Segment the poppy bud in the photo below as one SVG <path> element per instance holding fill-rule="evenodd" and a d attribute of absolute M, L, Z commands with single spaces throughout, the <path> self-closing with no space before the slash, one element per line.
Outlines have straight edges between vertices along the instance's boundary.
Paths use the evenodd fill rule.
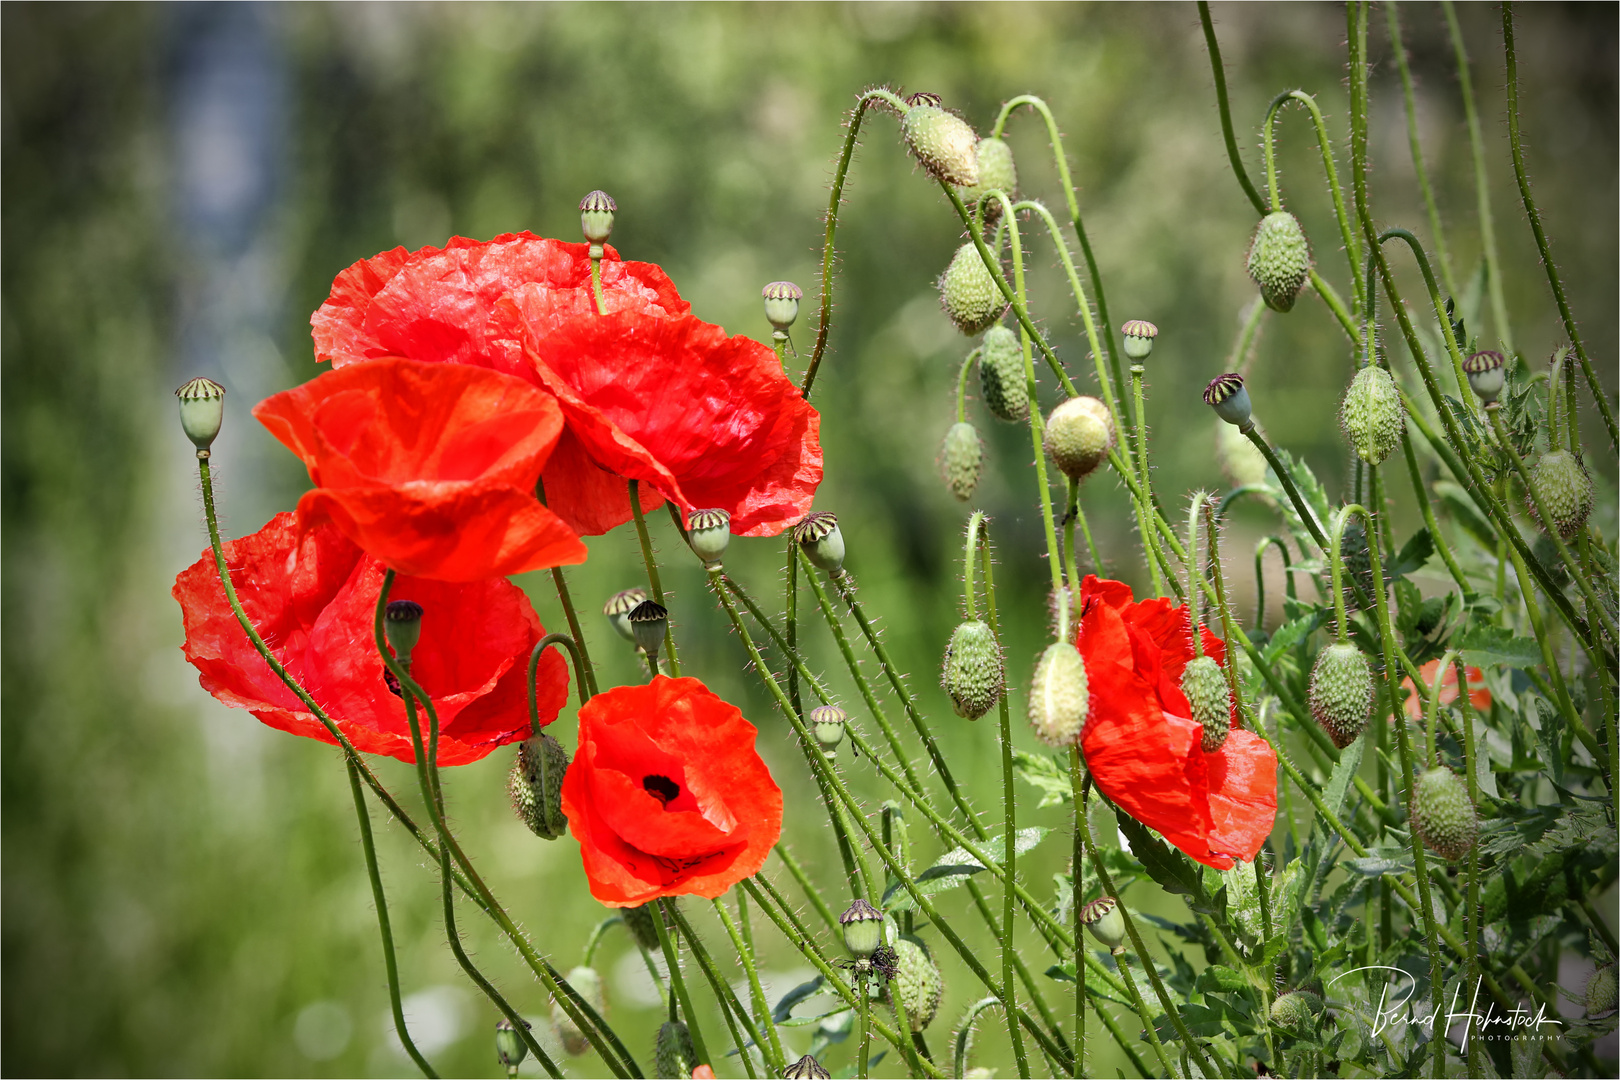
<path fill-rule="evenodd" d="M 1272 1022 L 1284 1028 L 1300 1029 L 1310 1024 L 1315 1016 L 1321 1012 L 1323 1005 L 1322 999 L 1313 992 L 1296 990 L 1279 996 L 1273 1001 L 1270 1012 Z"/>
<path fill-rule="evenodd" d="M 628 641 L 635 641 L 628 617 L 630 612 L 637 606 L 648 599 L 646 589 L 634 587 L 614 594 L 603 607 L 604 614 L 621 637 Z"/>
<path fill-rule="evenodd" d="M 1083 905 L 1080 914 L 1081 921 L 1095 938 L 1117 956 L 1123 954 L 1127 932 L 1123 916 L 1118 909 L 1118 901 L 1111 897 L 1105 896 Z"/>
<path fill-rule="evenodd" d="M 566 974 L 566 980 L 580 996 L 601 1016 L 606 1013 L 606 1001 L 602 979 L 592 967 L 579 966 L 572 969 Z M 591 1049 L 590 1041 L 559 1003 L 554 1001 L 551 1008 L 552 1024 L 566 1052 L 573 1056 L 583 1055 Z"/>
<path fill-rule="evenodd" d="M 1584 998 L 1588 1017 L 1602 1017 L 1614 1012 L 1617 1006 L 1617 982 L 1615 965 L 1611 963 L 1598 968 L 1589 979 L 1585 991 Z"/>
<path fill-rule="evenodd" d="M 1230 695 L 1228 683 L 1220 667 L 1210 656 L 1197 656 L 1187 664 L 1179 685 L 1191 708 L 1192 718 L 1203 727 L 1202 748 L 1207 753 L 1212 753 L 1224 745 L 1230 730 Z"/>
<path fill-rule="evenodd" d="M 1121 326 L 1124 352 L 1131 360 L 1139 362 L 1146 359 L 1150 355 L 1158 330 L 1155 325 L 1144 320 L 1129 320 Z"/>
<path fill-rule="evenodd" d="M 962 189 L 961 195 L 965 203 L 970 207 L 979 202 L 988 192 L 999 191 L 1005 193 L 1010 200 L 1015 199 L 1018 183 L 1016 166 L 1010 146 L 1000 138 L 988 137 L 979 140 L 974 151 L 979 178 L 977 184 Z M 1001 211 L 1000 199 L 985 203 L 984 216 L 987 223 L 996 221 Z"/>
<path fill-rule="evenodd" d="M 1116 435 L 1114 421 L 1105 404 L 1095 397 L 1078 396 L 1069 399 L 1056 407 L 1046 420 L 1044 444 L 1046 451 L 1060 471 L 1077 482 L 1090 474 L 1106 456 L 1114 444 Z"/>
<path fill-rule="evenodd" d="M 835 705 L 822 705 L 811 710 L 809 716 L 814 736 L 828 758 L 835 758 L 837 749 L 844 736 L 847 717 L 845 711 Z"/>
<path fill-rule="evenodd" d="M 977 335 L 1001 319 L 1008 306 L 990 270 L 986 267 L 975 246 L 970 242 L 960 246 L 938 283 L 944 310 L 959 330 L 966 335 Z"/>
<path fill-rule="evenodd" d="M 979 183 L 977 153 L 978 135 L 966 121 L 940 107 L 936 95 L 914 95 L 902 121 L 902 134 L 907 147 L 920 164 L 935 178 L 962 187 L 971 187 Z"/>
<path fill-rule="evenodd" d="M 955 424 L 948 430 L 941 449 L 940 463 L 943 476 L 950 491 L 957 500 L 965 502 L 971 498 L 978 482 L 983 462 L 982 447 L 978 433 L 971 423 L 963 421 Z"/>
<path fill-rule="evenodd" d="M 385 610 L 384 627 L 386 640 L 393 650 L 400 665 L 409 666 L 412 651 L 420 639 L 423 606 L 408 600 L 397 600 L 388 602 Z"/>
<path fill-rule="evenodd" d="M 1505 381 L 1505 359 L 1500 352 L 1485 350 L 1476 352 L 1463 361 L 1462 366 L 1471 388 L 1481 401 L 1488 404 L 1495 401 L 1503 388 Z"/>
<path fill-rule="evenodd" d="M 884 919 L 883 914 L 863 899 L 857 899 L 839 917 L 846 947 L 851 954 L 860 959 L 870 958 L 884 941 Z"/>
<path fill-rule="evenodd" d="M 687 524 L 687 540 L 692 550 L 703 562 L 707 569 L 718 567 L 730 541 L 730 514 L 722 509 L 695 510 L 689 517 Z"/>
<path fill-rule="evenodd" d="M 655 1076 L 675 1080 L 684 1080 L 691 1077 L 695 1059 L 695 1051 L 689 1029 L 683 1022 L 676 1020 L 664 1022 L 657 1034 L 655 1057 Z"/>
<path fill-rule="evenodd" d="M 990 627 L 980 619 L 961 623 L 952 634 L 944 658 L 942 684 L 951 699 L 957 715 L 974 721 L 996 706 L 1004 690 L 1004 676 L 1002 655 Z"/>
<path fill-rule="evenodd" d="M 176 390 L 183 430 L 200 451 L 207 451 L 217 436 L 222 424 L 225 390 L 223 386 L 207 378 L 197 376 Z"/>
<path fill-rule="evenodd" d="M 1004 421 L 1021 422 L 1028 418 L 1029 402 L 1022 349 L 1017 333 L 998 323 L 984 333 L 979 362 L 980 385 L 984 403 L 994 416 Z"/>
<path fill-rule="evenodd" d="M 1530 469 L 1530 480 L 1552 520 L 1551 525 L 1563 539 L 1569 540 L 1578 535 L 1585 526 L 1593 506 L 1594 486 L 1590 475 L 1580 460 L 1566 450 L 1554 449 L 1543 455 Z M 1549 532 L 1548 523 L 1540 521 L 1534 502 L 1527 493 L 1526 503 L 1530 516 Z"/>
<path fill-rule="evenodd" d="M 1037 737 L 1050 746 L 1059 747 L 1071 745 L 1080 734 L 1088 714 L 1089 694 L 1087 675 L 1083 660 L 1073 645 L 1065 640 L 1049 645 L 1037 663 L 1029 692 L 1028 706 L 1030 723 Z"/>
<path fill-rule="evenodd" d="M 1216 423 L 1216 457 L 1223 472 L 1233 487 L 1263 484 L 1269 466 L 1263 454 L 1237 428 L 1225 423 Z"/>
<path fill-rule="evenodd" d="M 650 903 L 638 906 L 621 908 L 619 912 L 621 920 L 641 947 L 650 950 L 658 949 L 661 945 L 654 920 L 660 916 L 655 905 Z"/>
<path fill-rule="evenodd" d="M 1340 413 L 1341 426 L 1358 456 L 1370 465 L 1380 465 L 1397 446 L 1405 426 L 1403 409 L 1395 382 L 1387 370 L 1376 364 L 1369 364 L 1358 371 L 1348 389 L 1342 403 Z"/>
<path fill-rule="evenodd" d="M 927 947 L 918 937 L 902 934 L 894 943 L 896 958 L 896 973 L 886 989 L 891 1001 L 896 1000 L 905 1008 L 911 1032 L 923 1032 L 937 1015 L 944 989 L 943 976 Z"/>
<path fill-rule="evenodd" d="M 567 820 L 561 809 L 561 788 L 570 760 L 567 752 L 557 740 L 541 731 L 520 743 L 517 756 L 509 776 L 509 793 L 515 813 L 538 837 L 550 840 L 557 839 L 567 831 Z"/>
<path fill-rule="evenodd" d="M 582 230 L 586 240 L 592 245 L 591 258 L 601 258 L 601 252 L 597 249 L 609 239 L 613 228 L 616 203 L 608 194 L 600 190 L 595 190 L 586 195 L 579 204 Z"/>
<path fill-rule="evenodd" d="M 835 514 L 823 511 L 814 511 L 807 515 L 794 527 L 793 537 L 801 546 L 812 563 L 836 578 L 842 576 L 845 556 L 845 545 Z"/>
<path fill-rule="evenodd" d="M 648 656 L 650 661 L 655 659 L 665 640 L 667 625 L 667 609 L 653 600 L 644 600 L 629 612 L 628 619 L 634 641 Z"/>
<path fill-rule="evenodd" d="M 1339 749 L 1347 747 L 1363 732 L 1368 722 L 1374 695 L 1372 676 L 1367 660 L 1355 646 L 1346 643 L 1329 645 L 1320 652 L 1312 671 L 1309 692 L 1309 704 L 1314 719 Z"/>
<path fill-rule="evenodd" d="M 1210 382 L 1203 393 L 1203 401 L 1212 407 L 1220 418 L 1230 424 L 1237 426 L 1245 436 L 1253 427 L 1250 399 L 1242 377 L 1235 373 L 1224 373 Z"/>
<path fill-rule="evenodd" d="M 778 281 L 767 284 L 762 291 L 766 317 L 776 331 L 785 333 L 796 321 L 800 301 L 803 295 L 801 288 L 792 282 Z"/>
<path fill-rule="evenodd" d="M 785 1080 L 830 1080 L 830 1073 L 811 1054 L 806 1054 L 795 1062 L 787 1066 L 782 1075 Z"/>
<path fill-rule="evenodd" d="M 1352 517 L 1344 526 L 1340 547 L 1343 573 L 1359 586 L 1364 594 L 1370 597 L 1373 589 L 1371 553 L 1364 524 L 1359 517 Z M 1359 608 L 1351 587 L 1348 582 L 1344 585 L 1347 610 L 1353 611 Z M 1331 568 L 1322 572 L 1321 579 L 1324 596 L 1331 596 L 1332 583 Z M 1390 584 L 1386 581 L 1386 590 Z"/>
<path fill-rule="evenodd" d="M 1427 770 L 1415 779 L 1411 809 L 1411 824 L 1414 832 L 1429 850 L 1447 860 L 1462 859 L 1473 846 L 1477 830 L 1477 815 L 1468 795 L 1465 782 L 1444 765 Z"/>
<path fill-rule="evenodd" d="M 507 1069 L 514 1076 L 517 1068 L 527 1056 L 527 1044 L 508 1019 L 503 1018 L 496 1024 L 495 1047 L 499 1063 Z M 525 1027 L 532 1026 L 525 1021 Z"/>
<path fill-rule="evenodd" d="M 1288 312 L 1293 306 L 1309 274 L 1311 263 L 1309 243 L 1297 219 L 1287 211 L 1278 211 L 1263 218 L 1256 228 L 1247 259 L 1247 271 L 1258 286 L 1267 305 L 1279 312 Z"/>

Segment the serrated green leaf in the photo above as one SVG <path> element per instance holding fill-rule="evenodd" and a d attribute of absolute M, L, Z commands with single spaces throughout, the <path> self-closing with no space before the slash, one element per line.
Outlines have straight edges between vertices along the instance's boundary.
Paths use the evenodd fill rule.
<path fill-rule="evenodd" d="M 1199 867 L 1179 851 L 1173 849 L 1146 827 L 1127 814 L 1117 813 L 1120 830 L 1130 845 L 1131 853 L 1143 866 L 1151 878 L 1168 892 L 1204 899 Z"/>
<path fill-rule="evenodd" d="M 1323 793 L 1324 804 L 1336 815 L 1340 813 L 1347 793 L 1361 764 L 1366 744 L 1366 733 L 1364 732 L 1340 752 L 1340 757 L 1333 769 Z"/>
<path fill-rule="evenodd" d="M 1475 625 L 1462 634 L 1453 644 L 1462 652 L 1465 663 L 1482 668 L 1496 663 L 1518 668 L 1532 668 L 1543 662 L 1539 645 L 1534 638 L 1515 637 L 1509 630 L 1499 627 Z"/>
<path fill-rule="evenodd" d="M 1205 992 L 1235 992 L 1247 990 L 1251 985 L 1247 977 L 1240 972 L 1223 965 L 1214 964 L 1207 967 L 1197 976 L 1196 989 Z"/>
<path fill-rule="evenodd" d="M 1564 783 L 1564 758 L 1562 748 L 1564 725 L 1562 715 L 1549 703 L 1538 696 L 1534 700 L 1538 721 L 1537 740 L 1542 752 L 1542 759 L 1548 774 L 1556 785 L 1562 787 Z"/>
<path fill-rule="evenodd" d="M 1019 778 L 1039 790 L 1042 794 L 1036 808 L 1043 808 L 1072 802 L 1073 796 L 1071 776 L 1066 766 L 1059 766 L 1055 759 L 1043 754 L 1036 754 L 1015 750 L 1013 755 L 1015 772 Z"/>
<path fill-rule="evenodd" d="M 984 871 L 986 867 L 964 848 L 957 847 L 949 851 L 915 878 L 919 893 L 928 896 L 962 885 L 972 876 Z M 915 900 L 901 882 L 894 882 L 885 892 L 880 906 L 891 913 L 915 908 Z M 1029 827 L 1017 831 L 1014 850 L 1021 855 L 1033 849 L 1051 830 L 1044 827 Z M 979 845 L 995 865 L 1001 865 L 1004 843 L 1003 838 L 991 838 Z"/>

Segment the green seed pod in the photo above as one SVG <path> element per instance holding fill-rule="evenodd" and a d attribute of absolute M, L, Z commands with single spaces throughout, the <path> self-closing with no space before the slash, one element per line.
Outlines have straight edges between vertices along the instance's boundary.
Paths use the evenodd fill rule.
<path fill-rule="evenodd" d="M 793 537 L 801 546 L 812 563 L 835 578 L 843 576 L 843 564 L 846 554 L 845 544 L 835 515 L 825 511 L 813 511 L 802 519 L 793 529 Z"/>
<path fill-rule="evenodd" d="M 836 758 L 838 747 L 844 737 L 848 717 L 844 710 L 834 705 L 822 705 L 811 710 L 808 718 L 812 727 L 812 733 L 828 758 Z"/>
<path fill-rule="evenodd" d="M 1090 902 L 1083 906 L 1080 913 L 1081 922 L 1093 936 L 1116 956 L 1123 954 L 1127 933 L 1123 916 L 1119 911 L 1117 902 L 1113 897 L 1104 896 Z"/>
<path fill-rule="evenodd" d="M 199 377 L 190 380 L 175 391 L 179 404 L 180 416 L 183 430 L 199 451 L 208 451 L 222 426 L 225 390 L 223 386 L 207 378 Z"/>
<path fill-rule="evenodd" d="M 860 959 L 870 958 L 884 942 L 884 915 L 863 899 L 857 899 L 839 917 L 846 947 L 851 954 Z"/>
<path fill-rule="evenodd" d="M 1410 810 L 1412 828 L 1429 850 L 1447 860 L 1462 859 L 1473 846 L 1478 828 L 1476 811 L 1468 796 L 1465 782 L 1444 765 L 1423 772 L 1414 782 L 1414 794 Z"/>
<path fill-rule="evenodd" d="M 978 365 L 982 397 L 986 406 L 999 420 L 1022 423 L 1028 418 L 1029 401 L 1022 348 L 1017 333 L 998 323 L 984 333 Z"/>
<path fill-rule="evenodd" d="M 1197 657 L 1190 661 L 1184 671 L 1180 687 L 1189 702 L 1193 719 L 1203 727 L 1202 747 L 1205 752 L 1213 752 L 1225 744 L 1231 725 L 1231 707 L 1229 687 L 1225 675 L 1219 665 L 1208 655 Z"/>
<path fill-rule="evenodd" d="M 933 95 L 914 95 L 902 121 L 902 134 L 907 147 L 920 164 L 935 178 L 960 187 L 973 187 L 980 182 L 977 154 L 978 135 L 966 121 L 940 107 L 938 98 Z"/>
<path fill-rule="evenodd" d="M 891 1001 L 897 999 L 905 1009 L 911 1032 L 923 1032 L 937 1015 L 944 990 L 943 975 L 924 942 L 912 935 L 901 935 L 894 943 L 897 973 L 886 988 Z"/>
<path fill-rule="evenodd" d="M 1588 980 L 1584 997 L 1587 1015 L 1594 1018 L 1606 1016 L 1616 1011 L 1617 1005 L 1617 983 L 1615 966 L 1612 962 L 1597 969 Z"/>
<path fill-rule="evenodd" d="M 1501 353 L 1489 350 L 1474 353 L 1463 361 L 1463 368 L 1472 390 L 1487 405 L 1496 400 L 1505 383 L 1505 359 Z"/>
<path fill-rule="evenodd" d="M 1293 306 L 1308 277 L 1312 262 L 1308 241 L 1297 219 L 1287 211 L 1279 211 L 1262 218 L 1255 231 L 1247 258 L 1247 271 L 1258 286 L 1267 305 L 1279 312 L 1288 312 Z"/>
<path fill-rule="evenodd" d="M 982 445 L 978 434 L 971 422 L 956 422 L 947 432 L 941 449 L 940 468 L 948 488 L 958 501 L 966 502 L 972 497 L 981 473 L 983 461 Z"/>
<path fill-rule="evenodd" d="M 963 203 L 971 209 L 987 194 L 994 191 L 1003 192 L 1010 201 L 1016 201 L 1018 182 L 1016 166 L 1010 146 L 999 138 L 988 137 L 978 140 L 975 151 L 979 179 L 976 185 L 963 188 L 960 193 Z M 984 221 L 994 224 L 1001 212 L 1000 199 L 984 203 Z"/>
<path fill-rule="evenodd" d="M 411 661 L 411 654 L 420 638 L 423 609 L 421 605 L 409 600 L 397 600 L 387 603 L 384 621 L 385 637 L 400 664 L 408 667 Z"/>
<path fill-rule="evenodd" d="M 1073 645 L 1066 641 L 1049 644 L 1036 665 L 1029 692 L 1028 707 L 1030 724 L 1038 738 L 1049 746 L 1060 747 L 1072 745 L 1081 733 L 1089 708 L 1089 688 L 1083 659 Z"/>
<path fill-rule="evenodd" d="M 817 1059 L 810 1054 L 806 1054 L 796 1061 L 788 1065 L 782 1075 L 785 1080 L 830 1080 L 830 1074 L 827 1069 L 823 1067 Z"/>
<path fill-rule="evenodd" d="M 1104 460 L 1115 441 L 1116 431 L 1113 419 L 1106 405 L 1098 399 L 1088 396 L 1076 396 L 1058 405 L 1047 418 L 1044 445 L 1046 451 L 1060 471 L 1077 482 L 1090 474 Z"/>
<path fill-rule="evenodd" d="M 1370 364 L 1358 370 L 1347 391 L 1340 410 L 1341 426 L 1355 451 L 1362 460 L 1374 466 L 1381 464 L 1398 446 L 1405 427 L 1405 416 L 1397 387 L 1389 372 L 1376 364 Z"/>
<path fill-rule="evenodd" d="M 944 310 L 959 330 L 966 335 L 977 335 L 996 323 L 1003 315 L 1008 306 L 991 272 L 985 265 L 972 242 L 960 246 L 938 283 Z"/>
<path fill-rule="evenodd" d="M 1530 469 L 1530 478 L 1546 509 L 1559 536 L 1567 541 L 1578 535 L 1585 526 L 1592 509 L 1594 500 L 1594 486 L 1590 475 L 1582 462 L 1567 450 L 1555 449 L 1543 455 Z M 1549 524 L 1540 521 L 1534 503 L 1526 493 L 1526 504 L 1530 514 L 1545 531 Z"/>
<path fill-rule="evenodd" d="M 1216 377 L 1206 387 L 1202 395 L 1204 402 L 1212 407 L 1219 418 L 1232 425 L 1236 426 L 1241 434 L 1247 435 L 1254 425 L 1251 402 L 1242 376 L 1236 373 L 1226 373 Z"/>
<path fill-rule="evenodd" d="M 942 685 L 951 699 L 957 715 L 974 721 L 995 706 L 1004 690 L 1004 672 L 1002 655 L 990 627 L 981 620 L 964 621 L 953 633 L 945 653 L 942 676 Z"/>
<path fill-rule="evenodd" d="M 1365 657 L 1351 644 L 1333 644 L 1321 650 L 1312 671 L 1309 692 L 1309 703 L 1314 719 L 1339 749 L 1346 748 L 1365 730 L 1373 703 L 1374 689 L 1370 667 Z"/>
<path fill-rule="evenodd" d="M 549 840 L 557 839 L 566 832 L 568 822 L 561 809 L 561 785 L 570 761 L 568 753 L 556 739 L 542 732 L 522 741 L 508 779 L 508 789 L 514 812 L 539 837 Z"/>
<path fill-rule="evenodd" d="M 628 619 L 635 643 L 651 658 L 656 658 L 665 641 L 667 626 L 667 609 L 653 600 L 644 600 L 629 613 Z"/>
<path fill-rule="evenodd" d="M 729 513 L 722 509 L 695 510 L 689 517 L 687 538 L 690 547 L 709 569 L 719 566 L 731 538 Z"/>
<path fill-rule="evenodd" d="M 776 331 L 786 332 L 796 320 L 803 294 L 801 288 L 792 282 L 778 281 L 767 284 L 762 291 L 766 317 Z"/>
<path fill-rule="evenodd" d="M 1301 1030 L 1310 1026 L 1316 1016 L 1320 1014 L 1323 1008 L 1323 1003 L 1320 997 L 1308 991 L 1297 990 L 1281 995 L 1273 1001 L 1271 1008 L 1271 1018 L 1273 1023 L 1285 1028 Z"/>
<path fill-rule="evenodd" d="M 509 1020 L 503 1018 L 496 1025 L 495 1044 L 498 1062 L 513 1074 L 528 1054 L 527 1044 Z M 525 1027 L 531 1026 L 525 1021 Z"/>
<path fill-rule="evenodd" d="M 582 966 L 571 969 L 566 976 L 566 980 L 599 1015 L 605 1016 L 607 1006 L 602 979 L 593 968 Z M 573 1056 L 583 1055 L 591 1049 L 591 1043 L 584 1033 L 573 1021 L 561 1005 L 554 1001 L 551 1008 L 552 1025 L 566 1052 Z"/>
<path fill-rule="evenodd" d="M 657 1037 L 655 1055 L 655 1076 L 667 1080 L 688 1080 L 696 1063 L 694 1045 L 687 1025 L 679 1020 L 665 1022 L 660 1028 Z"/>
<path fill-rule="evenodd" d="M 1144 320 L 1129 320 L 1121 326 L 1123 349 L 1127 357 L 1136 362 L 1144 361 L 1151 353 L 1158 330 L 1155 325 Z"/>
<path fill-rule="evenodd" d="M 606 192 L 595 190 L 586 195 L 580 202 L 581 224 L 585 239 L 594 247 L 604 244 L 609 238 L 613 228 L 616 203 Z M 600 252 L 593 252 L 593 257 L 600 258 Z"/>
<path fill-rule="evenodd" d="M 604 613 L 617 633 L 627 641 L 635 641 L 628 617 L 629 613 L 648 598 L 646 590 L 638 586 L 614 594 L 604 605 Z"/>

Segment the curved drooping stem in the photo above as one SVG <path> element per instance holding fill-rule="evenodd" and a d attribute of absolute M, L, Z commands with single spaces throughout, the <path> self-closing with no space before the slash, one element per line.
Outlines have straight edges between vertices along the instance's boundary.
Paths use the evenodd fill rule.
<path fill-rule="evenodd" d="M 1402 85 L 1410 151 L 1416 176 L 1423 195 L 1437 254 L 1441 277 L 1450 296 L 1457 297 L 1459 293 L 1448 255 L 1438 208 L 1422 152 L 1416 110 L 1414 86 L 1402 37 L 1396 0 L 1389 0 L 1385 5 L 1387 26 Z"/>
<path fill-rule="evenodd" d="M 1332 153 L 1332 144 L 1322 115 L 1313 96 L 1297 89 L 1280 93 L 1269 106 L 1264 127 L 1263 139 L 1271 213 L 1282 209 L 1276 175 L 1273 130 L 1277 113 L 1290 102 L 1298 102 L 1308 110 L 1314 123 L 1327 180 L 1350 267 L 1352 286 L 1358 307 L 1366 302 L 1356 277 L 1360 264 L 1360 248 L 1346 210 L 1342 191 Z"/>
<path fill-rule="evenodd" d="M 1221 53 L 1206 0 L 1198 0 L 1198 9 L 1212 69 L 1222 130 L 1229 159 L 1235 176 L 1257 213 L 1263 215 L 1267 212 L 1264 200 L 1249 178 L 1242 161 L 1234 131 Z"/>

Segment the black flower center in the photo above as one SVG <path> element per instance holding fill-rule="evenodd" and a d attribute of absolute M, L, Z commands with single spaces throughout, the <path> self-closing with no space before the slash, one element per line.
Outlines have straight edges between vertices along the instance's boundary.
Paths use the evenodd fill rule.
<path fill-rule="evenodd" d="M 643 778 L 643 787 L 646 791 L 665 805 L 677 798 L 680 793 L 680 787 L 675 781 L 663 775 L 653 774 Z"/>

